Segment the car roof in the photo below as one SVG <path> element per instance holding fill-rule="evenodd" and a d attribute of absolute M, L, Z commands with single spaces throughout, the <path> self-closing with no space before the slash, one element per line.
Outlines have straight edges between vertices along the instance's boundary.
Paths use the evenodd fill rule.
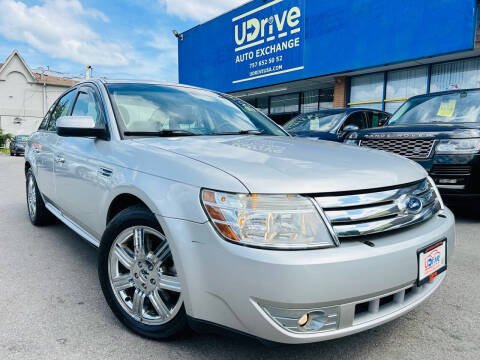
<path fill-rule="evenodd" d="M 457 93 L 468 92 L 480 91 L 480 88 L 470 88 L 468 89 L 459 89 L 443 91 L 438 92 L 434 92 L 426 94 L 417 95 L 410 98 L 408 99 L 414 99 L 427 97 L 438 96 L 453 94 Z"/>
<path fill-rule="evenodd" d="M 378 111 L 383 112 L 380 110 L 365 108 L 336 108 L 334 109 L 326 109 L 318 110 L 306 113 L 303 113 L 298 116 L 312 114 L 337 114 L 344 113 L 349 114 L 354 112 L 363 111 Z"/>
<path fill-rule="evenodd" d="M 81 82 L 77 85 L 84 83 L 93 82 L 105 84 L 139 84 L 156 85 L 172 87 L 176 87 L 196 89 L 214 92 L 216 92 L 211 90 L 198 87 L 189 85 L 175 83 L 163 82 L 161 81 L 147 80 L 117 79 L 96 78 L 94 79 L 87 79 Z"/>

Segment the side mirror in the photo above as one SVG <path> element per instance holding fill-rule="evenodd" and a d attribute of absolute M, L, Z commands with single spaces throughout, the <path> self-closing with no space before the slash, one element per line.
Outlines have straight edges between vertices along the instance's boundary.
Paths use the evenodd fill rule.
<path fill-rule="evenodd" d="M 352 132 L 358 131 L 359 129 L 359 127 L 355 125 L 351 124 L 352 125 L 346 125 L 343 129 L 341 133 L 339 133 L 339 137 L 342 139 L 344 139 Z"/>
<path fill-rule="evenodd" d="M 56 123 L 57 135 L 65 137 L 94 137 L 106 140 L 108 139 L 108 135 L 105 126 L 100 127 L 96 126 L 94 119 L 90 116 L 63 116 L 57 119 Z"/>
<path fill-rule="evenodd" d="M 348 125 L 344 127 L 343 130 L 346 134 L 347 133 L 355 131 L 358 131 L 359 129 L 359 127 L 355 125 Z"/>

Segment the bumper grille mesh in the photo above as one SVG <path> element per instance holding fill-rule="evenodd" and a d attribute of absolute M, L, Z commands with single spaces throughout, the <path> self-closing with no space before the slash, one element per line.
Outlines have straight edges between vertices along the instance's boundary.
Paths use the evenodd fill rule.
<path fill-rule="evenodd" d="M 471 174 L 471 170 L 472 170 L 471 166 L 467 165 L 445 164 L 434 164 L 429 172 L 433 175 L 442 175 L 463 176 L 467 176 Z"/>
<path fill-rule="evenodd" d="M 414 159 L 424 159 L 430 157 L 434 143 L 434 139 L 367 139 L 365 140 L 361 140 L 360 145 L 365 147 L 392 152 L 399 155 Z"/>

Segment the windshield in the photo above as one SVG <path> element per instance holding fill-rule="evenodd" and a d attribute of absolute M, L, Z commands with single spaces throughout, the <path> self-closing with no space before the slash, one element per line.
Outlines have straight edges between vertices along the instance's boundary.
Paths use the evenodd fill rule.
<path fill-rule="evenodd" d="M 480 91 L 464 91 L 441 95 L 424 96 L 411 99 L 404 103 L 391 118 L 388 125 L 415 124 L 438 123 L 472 123 L 479 122 L 480 108 Z"/>
<path fill-rule="evenodd" d="M 177 86 L 178 87 L 147 84 L 106 84 L 117 115 L 121 122 L 121 126 L 127 135 L 144 135 L 150 133 L 160 133 L 167 136 L 178 136 L 182 134 L 204 135 L 250 133 L 287 136 L 285 132 L 271 120 L 249 104 L 234 97 L 203 90 Z"/>
<path fill-rule="evenodd" d="M 28 137 L 27 135 L 18 135 L 17 137 L 16 135 L 16 140 L 19 141 L 27 141 Z"/>
<path fill-rule="evenodd" d="M 300 130 L 323 131 L 331 131 L 338 123 L 344 115 L 344 113 L 313 113 L 301 115 L 291 120 L 284 125 L 285 130 Z"/>

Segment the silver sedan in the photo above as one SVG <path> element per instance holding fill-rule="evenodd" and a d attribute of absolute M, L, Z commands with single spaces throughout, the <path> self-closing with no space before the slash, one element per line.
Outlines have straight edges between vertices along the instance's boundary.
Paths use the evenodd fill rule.
<path fill-rule="evenodd" d="M 410 160 L 388 153 L 328 142 L 292 138 L 280 127 L 250 105 L 231 96 L 191 87 L 139 82 L 90 80 L 72 87 L 55 102 L 26 146 L 25 168 L 29 216 L 34 225 L 46 225 L 54 216 L 99 249 L 98 272 L 105 298 L 115 315 L 130 329 L 146 337 L 161 339 L 178 335 L 189 326 L 198 329 L 208 326 L 231 330 L 273 342 L 304 343 L 336 338 L 377 326 L 408 312 L 434 293 L 446 276 L 447 258 L 453 253 L 455 238 L 453 215 L 443 204 L 435 185 L 420 166 Z"/>

